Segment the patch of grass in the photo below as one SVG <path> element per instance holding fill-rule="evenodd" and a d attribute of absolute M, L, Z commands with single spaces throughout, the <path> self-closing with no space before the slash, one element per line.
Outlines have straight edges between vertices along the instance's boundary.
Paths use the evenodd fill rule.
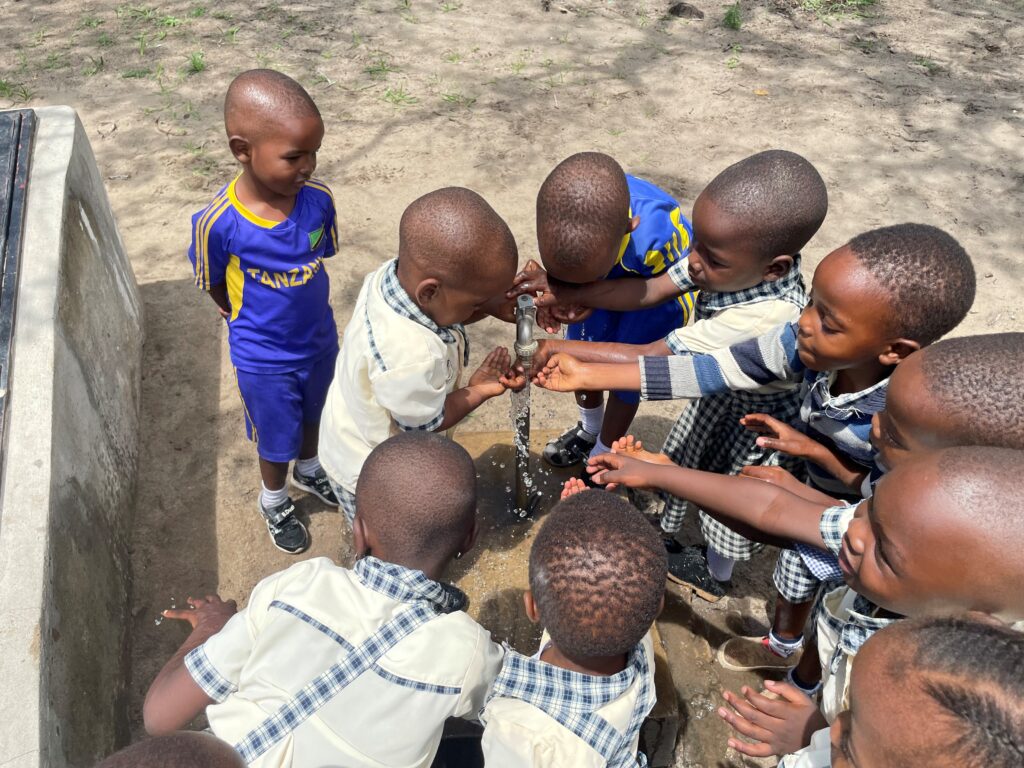
<path fill-rule="evenodd" d="M 370 65 L 364 68 L 364 72 L 375 79 L 385 79 L 390 73 L 400 71 L 390 61 L 386 56 L 380 56 Z"/>
<path fill-rule="evenodd" d="M 725 65 L 728 69 L 734 69 L 740 65 L 740 59 L 736 56 L 731 56 L 726 60 Z"/>
<path fill-rule="evenodd" d="M 240 30 L 240 26 L 232 26 L 225 31 L 224 34 L 225 41 L 229 44 L 236 44 L 236 38 L 237 34 Z"/>
<path fill-rule="evenodd" d="M 96 16 L 86 15 L 80 20 L 79 27 L 84 29 L 87 28 L 95 28 L 105 23 L 104 20 Z"/>
<path fill-rule="evenodd" d="M 936 62 L 925 57 L 916 57 L 913 63 L 925 69 L 926 73 L 930 76 L 934 75 L 942 71 L 942 66 Z"/>
<path fill-rule="evenodd" d="M 527 62 L 526 53 L 524 52 L 519 55 L 512 63 L 510 66 L 513 74 L 519 75 L 525 69 Z"/>
<path fill-rule="evenodd" d="M 32 93 L 24 84 L 15 82 L 0 77 L 0 98 L 8 99 L 17 102 L 21 102 L 28 101 L 31 97 Z"/>
<path fill-rule="evenodd" d="M 451 63 L 457 63 L 461 62 L 463 58 L 462 54 L 457 51 L 445 51 L 442 55 L 442 60 Z"/>
<path fill-rule="evenodd" d="M 136 37 L 137 45 L 138 52 L 140 56 L 145 56 L 148 45 L 149 38 L 147 34 L 143 32 Z"/>
<path fill-rule="evenodd" d="M 102 55 L 97 58 L 90 55 L 89 58 L 89 63 L 84 66 L 82 70 L 82 75 L 89 77 L 93 76 L 105 69 L 105 61 Z"/>
<path fill-rule="evenodd" d="M 625 128 L 610 128 L 606 130 L 608 134 L 614 137 L 619 137 L 625 133 Z"/>
<path fill-rule="evenodd" d="M 135 6 L 126 4 L 117 7 L 116 11 L 118 18 L 130 21 L 153 21 L 156 17 L 157 11 L 154 7 L 140 6 Z"/>
<path fill-rule="evenodd" d="M 148 68 L 139 68 L 135 69 L 130 69 L 121 72 L 121 77 L 125 79 L 142 79 L 148 77 L 152 74 L 152 69 Z"/>
<path fill-rule="evenodd" d="M 459 92 L 448 92 L 442 94 L 441 97 L 444 102 L 460 107 L 469 108 L 475 103 L 476 98 L 467 96 Z"/>
<path fill-rule="evenodd" d="M 805 11 L 813 13 L 821 19 L 849 16 L 863 16 L 872 7 L 876 4 L 877 0 L 801 0 L 801 8 Z"/>
<path fill-rule="evenodd" d="M 449 0 L 445 2 L 442 2 L 440 7 L 443 12 L 449 12 L 458 10 L 462 8 L 462 3 L 456 0 Z"/>
<path fill-rule="evenodd" d="M 159 19 L 159 25 L 172 28 L 180 26 L 184 23 L 182 19 L 169 15 Z"/>
<path fill-rule="evenodd" d="M 205 16 L 209 11 L 205 5 L 192 5 L 187 14 L 189 18 L 200 18 Z"/>
<path fill-rule="evenodd" d="M 402 85 L 394 88 L 390 87 L 385 90 L 382 98 L 386 101 L 396 106 L 407 106 L 417 103 L 418 99 L 407 92 Z"/>
<path fill-rule="evenodd" d="M 723 18 L 723 26 L 729 29 L 736 31 L 740 30 L 743 22 L 740 5 L 738 2 L 727 8 Z"/>
<path fill-rule="evenodd" d="M 97 39 L 97 44 L 101 47 L 108 47 L 113 45 L 115 41 L 107 32 L 102 32 Z"/>
<path fill-rule="evenodd" d="M 188 75 L 198 74 L 206 69 L 205 56 L 204 51 L 193 51 L 189 56 L 186 71 Z"/>
<path fill-rule="evenodd" d="M 52 52 L 47 55 L 46 60 L 43 65 L 43 68 L 47 70 L 52 70 L 63 69 L 70 66 L 67 54 L 63 52 Z"/>
<path fill-rule="evenodd" d="M 233 15 L 229 12 L 221 10 L 216 10 L 211 15 L 212 18 L 217 20 L 229 22 L 233 20 Z"/>

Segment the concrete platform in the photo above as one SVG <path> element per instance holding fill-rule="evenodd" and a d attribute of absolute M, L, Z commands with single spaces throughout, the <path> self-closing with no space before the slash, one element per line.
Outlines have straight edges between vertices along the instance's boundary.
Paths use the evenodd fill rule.
<path fill-rule="evenodd" d="M 539 644 L 541 628 L 527 620 L 521 598 L 528 587 L 528 561 L 530 546 L 544 516 L 559 497 L 564 480 L 578 472 L 578 468 L 558 470 L 541 461 L 538 452 L 556 433 L 536 430 L 531 437 L 533 476 L 543 496 L 535 520 L 519 520 L 510 513 L 514 496 L 512 481 L 514 458 L 510 432 L 457 432 L 455 438 L 473 456 L 478 472 L 480 535 L 476 546 L 452 567 L 451 574 L 453 582 L 471 596 L 470 614 L 489 630 L 496 641 L 507 642 L 521 652 L 532 652 Z M 679 726 L 679 708 L 667 652 L 655 627 L 657 703 L 641 732 L 641 745 L 654 768 L 671 765 Z M 459 738 L 467 738 L 466 728 L 456 729 Z"/>
<path fill-rule="evenodd" d="M 0 764 L 8 768 L 87 766 L 127 740 L 128 622 L 130 571 L 128 544 L 136 481 L 139 439 L 141 308 L 137 289 L 86 134 L 74 111 L 63 106 L 35 110 L 38 120 L 30 172 L 10 383 L 10 411 L 5 438 L 0 526 Z"/>

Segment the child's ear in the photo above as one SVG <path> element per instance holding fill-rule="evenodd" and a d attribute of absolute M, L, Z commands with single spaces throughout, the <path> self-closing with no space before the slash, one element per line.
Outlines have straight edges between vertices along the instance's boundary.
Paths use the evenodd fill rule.
<path fill-rule="evenodd" d="M 629 221 L 627 227 L 627 234 L 634 232 L 638 227 L 641 220 L 639 216 L 633 216 Z"/>
<path fill-rule="evenodd" d="M 353 536 L 353 546 L 356 559 L 358 559 L 366 554 L 370 548 L 367 545 L 366 529 L 362 519 L 357 512 L 352 524 Z"/>
<path fill-rule="evenodd" d="M 435 278 L 426 278 L 417 285 L 414 292 L 414 298 L 417 304 L 421 306 L 429 306 L 432 301 L 436 299 L 441 287 L 439 281 Z"/>
<path fill-rule="evenodd" d="M 531 590 L 526 590 L 523 595 L 523 599 L 525 611 L 528 618 L 533 624 L 540 624 L 540 616 Z"/>
<path fill-rule="evenodd" d="M 244 164 L 248 164 L 252 158 L 252 150 L 250 142 L 246 139 L 238 135 L 234 135 L 229 138 L 229 146 L 233 155 L 237 161 Z"/>
<path fill-rule="evenodd" d="M 879 360 L 882 365 L 888 366 L 892 366 L 896 365 L 921 348 L 920 343 L 912 340 L 900 338 L 894 341 L 890 342 L 879 356 Z"/>
<path fill-rule="evenodd" d="M 763 273 L 763 281 L 768 282 L 776 281 L 787 275 L 794 265 L 794 258 L 790 255 L 781 255 L 773 258 L 766 266 Z"/>

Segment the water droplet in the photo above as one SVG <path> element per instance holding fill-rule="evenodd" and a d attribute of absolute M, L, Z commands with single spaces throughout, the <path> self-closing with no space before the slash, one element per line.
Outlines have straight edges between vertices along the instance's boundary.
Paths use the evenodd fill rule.
<path fill-rule="evenodd" d="M 499 468 L 501 469 L 505 469 L 506 466 L 505 463 L 500 463 Z"/>
<path fill-rule="evenodd" d="M 160 615 L 155 618 L 154 623 L 157 626 L 161 625 L 164 619 L 164 616 Z"/>
<path fill-rule="evenodd" d="M 510 485 L 506 485 L 505 488 L 505 492 L 507 493 L 511 493 L 512 489 Z"/>

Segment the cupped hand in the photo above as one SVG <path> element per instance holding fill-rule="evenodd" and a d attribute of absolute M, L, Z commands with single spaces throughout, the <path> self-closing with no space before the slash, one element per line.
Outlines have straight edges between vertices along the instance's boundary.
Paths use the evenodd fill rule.
<path fill-rule="evenodd" d="M 718 708 L 718 715 L 738 733 L 753 741 L 730 738 L 727 745 L 743 754 L 754 757 L 791 754 L 808 745 L 812 734 L 827 725 L 817 705 L 812 699 L 789 682 L 765 681 L 765 690 L 778 698 L 771 698 L 746 686 L 741 689 L 741 696 L 726 690 L 723 695 L 729 706 Z"/>

